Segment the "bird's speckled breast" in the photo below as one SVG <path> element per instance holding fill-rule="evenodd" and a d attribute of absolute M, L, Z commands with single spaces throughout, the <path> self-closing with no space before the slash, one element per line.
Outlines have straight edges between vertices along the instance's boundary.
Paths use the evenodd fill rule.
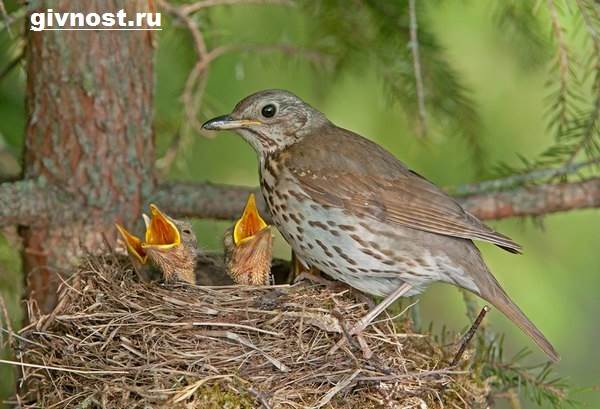
<path fill-rule="evenodd" d="M 376 223 L 368 224 L 340 209 L 316 203 L 304 192 L 292 173 L 287 170 L 285 164 L 285 153 L 270 156 L 261 161 L 260 171 L 261 189 L 275 224 L 302 262 L 315 267 L 336 279 L 344 282 L 362 291 L 379 296 L 386 296 L 406 280 L 414 286 L 409 295 L 421 292 L 428 283 L 440 279 L 437 257 L 432 255 L 423 247 L 412 241 L 409 231 L 404 238 L 401 230 L 396 229 L 394 236 L 381 234 L 381 230 L 387 227 Z M 409 256 L 417 253 L 425 264 L 415 263 Z"/>

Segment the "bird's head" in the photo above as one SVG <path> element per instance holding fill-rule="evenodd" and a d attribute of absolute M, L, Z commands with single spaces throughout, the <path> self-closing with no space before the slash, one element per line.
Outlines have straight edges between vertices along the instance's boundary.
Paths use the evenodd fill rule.
<path fill-rule="evenodd" d="M 251 95 L 239 102 L 231 113 L 211 119 L 203 124 L 203 128 L 209 130 L 233 130 L 242 136 L 246 141 L 252 145 L 259 155 L 263 155 L 280 150 L 299 141 L 306 135 L 328 122 L 324 115 L 290 92 L 282 90 L 264 90 Z"/>

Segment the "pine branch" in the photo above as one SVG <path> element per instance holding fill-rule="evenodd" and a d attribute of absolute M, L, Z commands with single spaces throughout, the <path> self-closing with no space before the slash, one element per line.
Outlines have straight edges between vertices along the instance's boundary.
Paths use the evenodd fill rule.
<path fill-rule="evenodd" d="M 466 210 L 483 220 L 501 219 L 513 217 L 536 216 L 579 209 L 600 207 L 600 178 L 592 178 L 578 182 L 549 184 L 527 187 L 521 187 L 501 192 L 480 193 L 457 198 Z M 261 213 L 267 214 L 259 189 L 237 186 L 231 186 L 206 183 L 169 183 L 161 186 L 148 200 L 155 203 L 168 213 L 177 216 L 232 220 L 240 215 L 249 193 L 256 193 Z"/>
<path fill-rule="evenodd" d="M 27 179 L 14 182 L 7 182 L 0 184 L 0 226 L 19 225 L 36 226 L 65 223 L 74 219 L 79 210 L 84 208 L 82 202 L 76 197 L 55 186 L 51 185 L 44 179 Z"/>
<path fill-rule="evenodd" d="M 600 178 L 593 178 L 579 182 L 541 185 L 524 188 L 518 188 L 501 192 L 481 193 L 456 198 L 467 210 L 483 220 L 540 215 L 577 209 L 594 208 L 600 207 Z M 76 197 L 55 186 L 50 185 L 44 180 L 24 180 L 16 182 L 0 184 L 0 226 L 13 225 L 40 225 L 63 223 L 73 218 L 85 206 Z M 147 200 L 157 204 L 168 213 L 178 217 L 191 217 L 211 219 L 232 220 L 241 213 L 249 193 L 256 193 L 262 214 L 267 214 L 260 190 L 246 187 L 222 185 L 207 183 L 168 183 L 160 186 Z"/>
<path fill-rule="evenodd" d="M 473 195 L 459 198 L 459 202 L 469 211 L 483 220 L 495 220 L 514 217 L 537 216 L 576 209 L 595 208 L 600 207 L 600 176 L 578 182 L 573 182 L 522 187 L 502 192 L 492 192 Z"/>

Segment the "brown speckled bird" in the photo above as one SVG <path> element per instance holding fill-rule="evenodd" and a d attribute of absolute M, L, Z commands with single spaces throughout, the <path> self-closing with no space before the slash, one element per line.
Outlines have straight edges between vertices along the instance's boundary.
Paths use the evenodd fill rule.
<path fill-rule="evenodd" d="M 490 272 L 472 240 L 480 240 L 492 243 L 512 253 L 520 253 L 520 246 L 506 236 L 494 231 L 461 207 L 457 202 L 436 186 L 410 169 L 382 147 L 355 133 L 334 125 L 321 113 L 290 92 L 279 90 L 267 90 L 249 96 L 238 103 L 231 114 L 212 119 L 203 125 L 207 130 L 236 130 L 256 151 L 259 158 L 260 186 L 275 224 L 304 265 L 315 267 L 332 277 L 364 292 L 387 298 L 350 331 L 357 334 L 379 313 L 400 296 L 418 294 L 431 282 L 442 281 L 471 291 L 494 305 L 531 337 L 553 361 L 560 358 L 550 343 L 508 296 Z"/>
<path fill-rule="evenodd" d="M 156 266 L 161 273 L 166 282 L 182 281 L 195 284 L 195 272 L 197 245 L 196 237 L 189 222 L 172 219 L 159 210 L 157 206 L 150 204 L 151 218 L 143 214 L 146 227 L 144 240 L 140 239 L 118 224 L 116 226 L 126 245 L 136 270 L 139 271 L 148 264 Z"/>
<path fill-rule="evenodd" d="M 250 194 L 241 218 L 237 220 L 233 227 L 227 230 L 224 237 L 225 263 L 227 272 L 236 284 L 247 285 L 268 285 L 271 281 L 271 270 L 273 239 L 271 229 L 261 217 L 258 211 L 254 195 Z"/>

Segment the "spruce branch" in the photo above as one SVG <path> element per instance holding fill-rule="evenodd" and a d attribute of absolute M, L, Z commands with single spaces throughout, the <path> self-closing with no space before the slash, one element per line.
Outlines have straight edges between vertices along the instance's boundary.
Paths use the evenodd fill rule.
<path fill-rule="evenodd" d="M 593 73 L 594 77 L 592 88 L 594 104 L 590 113 L 585 120 L 580 141 L 576 144 L 566 162 L 571 164 L 583 149 L 591 156 L 595 154 L 600 154 L 600 129 L 599 125 L 600 115 L 600 11 L 597 4 L 593 1 L 590 3 L 585 0 L 576 0 L 577 6 L 592 44 L 589 72 Z"/>
<path fill-rule="evenodd" d="M 493 390 L 492 397 L 511 397 L 512 391 L 521 391 L 527 399 L 540 405 L 547 403 L 556 409 L 563 408 L 567 405 L 572 405 L 576 403 L 569 397 L 571 388 L 567 381 L 557 376 L 551 363 L 543 363 L 535 365 L 526 365 L 522 362 L 531 352 L 528 348 L 523 349 L 508 360 L 504 359 L 503 343 L 504 339 L 501 335 L 488 343 L 478 350 L 474 370 L 479 372 L 481 376 L 488 380 Z"/>
<path fill-rule="evenodd" d="M 559 83 L 556 98 L 556 105 L 551 108 L 551 124 L 556 124 L 558 134 L 562 135 L 565 129 L 568 125 L 571 109 L 570 83 L 571 83 L 573 71 L 572 62 L 568 45 L 565 36 L 565 31 L 560 21 L 559 15 L 554 0 L 547 0 L 547 5 L 551 21 L 552 32 L 556 45 L 556 57 L 555 65 L 557 69 Z"/>
<path fill-rule="evenodd" d="M 476 183 L 460 185 L 460 186 L 448 188 L 449 191 L 458 196 L 495 191 L 499 191 L 518 186 L 540 182 L 549 182 L 555 178 L 562 178 L 570 175 L 575 174 L 584 169 L 595 166 L 600 165 L 600 158 L 596 158 L 591 160 L 579 163 L 568 163 L 558 167 L 553 167 L 537 169 L 517 173 L 507 177 L 488 180 Z"/>
<path fill-rule="evenodd" d="M 534 67 L 547 61 L 550 53 L 546 24 L 539 17 L 534 9 L 540 0 L 498 0 L 495 5 L 492 17 L 498 26 L 498 32 L 500 39 L 506 43 L 518 58 L 518 62 L 525 64 L 527 68 Z M 513 46 L 518 43 L 517 47 Z"/>
<path fill-rule="evenodd" d="M 335 61 L 333 65 L 335 74 L 346 71 L 361 76 L 367 66 L 372 67 L 380 79 L 384 90 L 391 102 L 396 103 L 405 114 L 409 123 L 419 132 L 424 116 L 428 133 L 436 132 L 463 137 L 466 141 L 477 169 L 483 171 L 485 160 L 480 139 L 480 119 L 469 89 L 460 73 L 452 64 L 438 38 L 428 26 L 426 18 L 417 19 L 417 14 L 426 16 L 427 8 L 416 8 L 412 11 L 410 2 L 391 2 L 372 0 L 356 1 L 351 8 L 340 0 L 308 1 L 298 3 L 304 5 L 305 13 L 310 17 L 311 31 L 315 37 L 310 41 L 316 44 L 322 44 Z M 408 48 L 412 52 L 402 53 L 397 51 Z"/>
<path fill-rule="evenodd" d="M 551 104 L 548 110 L 549 129 L 553 132 L 555 142 L 532 161 L 521 157 L 521 166 L 515 167 L 503 163 L 498 166 L 499 175 L 512 175 L 516 173 L 525 173 L 548 167 L 568 167 L 585 154 L 586 158 L 591 161 L 600 158 L 600 13 L 597 2 L 590 0 L 576 0 L 575 7 L 570 10 L 579 17 L 585 33 L 588 46 L 584 49 L 585 53 L 583 60 L 587 64 L 581 64 L 573 51 L 576 45 L 570 44 L 567 32 L 561 21 L 562 12 L 555 0 L 546 0 L 545 4 L 551 24 L 551 31 L 555 49 L 554 61 L 551 68 L 555 73 L 556 83 L 549 82 Z M 576 27 L 572 34 L 578 32 Z"/>

